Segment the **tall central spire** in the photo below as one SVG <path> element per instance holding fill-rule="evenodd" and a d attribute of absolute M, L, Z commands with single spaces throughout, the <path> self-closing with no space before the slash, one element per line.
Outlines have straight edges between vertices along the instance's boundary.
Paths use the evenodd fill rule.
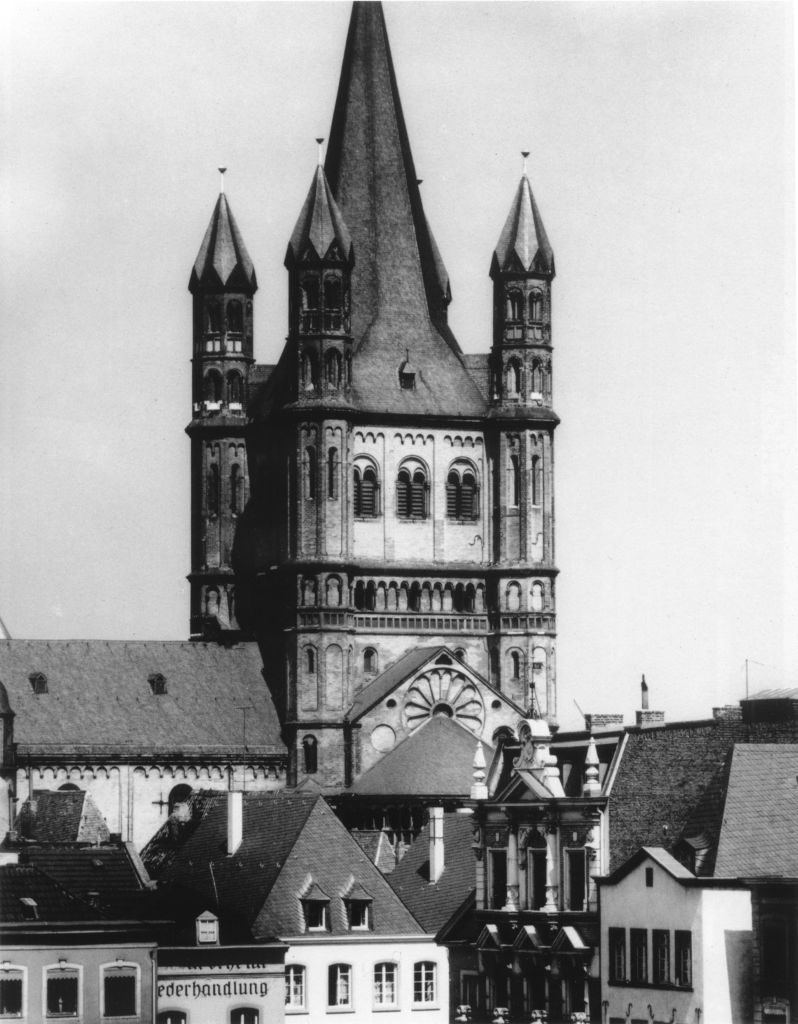
<path fill-rule="evenodd" d="M 379 354 L 383 375 L 409 349 L 412 362 L 419 365 L 423 381 L 425 361 L 431 383 L 434 369 L 437 380 L 463 403 L 480 407 L 482 402 L 460 359 L 460 348 L 446 321 L 446 309 L 450 297 L 448 277 L 425 217 L 393 67 L 382 6 L 373 2 L 354 2 L 325 164 L 326 176 L 352 237 L 356 263 L 352 275 L 352 332 L 356 348 L 356 359 L 366 371 Z M 448 404 L 442 392 L 435 403 L 421 403 L 421 393 L 413 400 L 405 394 L 401 404 L 415 406 Z M 355 372 L 355 387 L 359 392 L 365 376 Z"/>

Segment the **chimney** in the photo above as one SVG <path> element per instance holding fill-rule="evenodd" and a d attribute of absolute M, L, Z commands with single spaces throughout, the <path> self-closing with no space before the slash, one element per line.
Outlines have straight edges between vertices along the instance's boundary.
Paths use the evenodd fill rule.
<path fill-rule="evenodd" d="M 642 675 L 641 684 L 641 708 L 645 711 L 649 709 L 649 700 L 648 687 L 646 683 L 645 675 Z"/>
<path fill-rule="evenodd" d="M 664 725 L 665 719 L 665 715 L 664 711 L 649 710 L 649 689 L 643 674 L 641 681 L 641 709 L 637 710 L 636 715 L 636 725 L 641 728 Z"/>
<path fill-rule="evenodd" d="M 429 834 L 430 838 L 429 855 L 429 881 L 433 883 L 439 880 L 443 872 L 445 864 L 444 841 L 443 828 L 444 824 L 442 807 L 431 807 L 429 811 Z"/>
<path fill-rule="evenodd" d="M 239 791 L 228 791 L 227 796 L 227 855 L 231 856 L 236 853 L 241 844 L 243 836 L 243 793 Z"/>

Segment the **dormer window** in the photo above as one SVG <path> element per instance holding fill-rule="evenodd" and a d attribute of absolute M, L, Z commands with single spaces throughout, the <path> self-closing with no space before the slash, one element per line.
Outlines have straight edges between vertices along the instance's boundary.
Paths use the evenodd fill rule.
<path fill-rule="evenodd" d="M 196 941 L 198 945 L 218 945 L 219 941 L 219 921 L 217 916 L 210 912 L 205 912 L 196 918 Z"/>
<path fill-rule="evenodd" d="M 40 695 L 48 693 L 48 683 L 47 678 L 43 672 L 33 672 L 28 676 L 34 695 Z"/>
<path fill-rule="evenodd" d="M 329 911 L 330 899 L 317 884 L 313 884 L 302 900 L 306 931 L 329 931 Z"/>
<path fill-rule="evenodd" d="M 167 694 L 166 678 L 160 673 L 151 673 L 148 677 L 148 681 L 153 695 L 159 696 Z"/>
<path fill-rule="evenodd" d="M 367 930 L 370 928 L 371 906 L 370 901 L 362 900 L 347 900 L 349 923 L 350 930 Z"/>
<path fill-rule="evenodd" d="M 24 919 L 30 921 L 39 919 L 38 906 L 36 900 L 31 897 L 20 897 L 19 900 L 21 907 L 22 914 Z"/>

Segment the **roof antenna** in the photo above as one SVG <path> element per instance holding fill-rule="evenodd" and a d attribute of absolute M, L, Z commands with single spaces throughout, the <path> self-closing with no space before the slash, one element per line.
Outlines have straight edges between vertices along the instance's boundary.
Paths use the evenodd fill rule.
<path fill-rule="evenodd" d="M 520 151 L 523 158 L 523 176 L 526 177 L 527 175 L 527 159 L 529 155 L 529 151 Z"/>
<path fill-rule="evenodd" d="M 317 137 L 315 140 L 318 146 L 318 164 L 322 166 L 322 145 L 324 141 L 324 137 Z"/>
<path fill-rule="evenodd" d="M 226 167 L 220 167 L 218 168 L 220 175 L 220 193 L 224 195 L 224 175 L 227 169 Z"/>

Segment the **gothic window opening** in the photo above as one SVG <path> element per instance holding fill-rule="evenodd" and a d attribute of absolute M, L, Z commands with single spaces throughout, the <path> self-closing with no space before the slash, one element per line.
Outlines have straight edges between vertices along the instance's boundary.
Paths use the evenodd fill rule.
<path fill-rule="evenodd" d="M 327 277 L 324 282 L 324 325 L 326 331 L 341 331 L 343 327 L 343 292 L 341 279 L 337 277 Z"/>
<path fill-rule="evenodd" d="M 305 450 L 305 495 L 307 499 L 312 501 L 316 499 L 317 493 L 317 479 L 316 450 L 314 446 L 308 445 Z"/>
<path fill-rule="evenodd" d="M 329 499 L 335 499 L 337 495 L 337 448 L 329 447 L 327 457 L 327 495 Z"/>
<path fill-rule="evenodd" d="M 219 333 L 221 330 L 221 311 L 218 303 L 214 302 L 208 304 L 206 311 L 206 331 L 210 333 Z M 209 350 L 213 350 L 211 347 Z M 216 350 L 218 351 L 218 346 Z"/>
<path fill-rule="evenodd" d="M 364 673 L 368 675 L 376 674 L 378 665 L 377 660 L 377 654 L 374 648 L 366 648 L 363 657 L 363 665 Z"/>
<path fill-rule="evenodd" d="M 317 277 L 308 276 L 303 278 L 300 284 L 299 302 L 300 306 L 299 327 L 301 333 L 317 333 L 320 329 L 319 301 L 320 297 L 319 282 Z"/>
<path fill-rule="evenodd" d="M 375 610 L 376 604 L 376 587 L 374 581 L 370 580 L 366 585 L 365 594 L 365 609 L 371 611 Z"/>
<path fill-rule="evenodd" d="M 304 737 L 302 742 L 304 770 L 305 774 L 316 774 L 318 769 L 317 753 L 317 741 L 315 736 L 310 735 Z"/>
<path fill-rule="evenodd" d="M 220 481 L 218 464 L 213 463 L 208 467 L 207 488 L 207 511 L 210 516 L 218 516 L 220 507 Z"/>
<path fill-rule="evenodd" d="M 243 510 L 244 479 L 240 466 L 236 463 L 231 466 L 230 475 L 230 507 L 233 515 L 239 515 Z"/>
<path fill-rule="evenodd" d="M 374 467 L 366 462 L 355 466 L 354 473 L 354 515 L 359 518 L 371 518 L 379 515 L 378 480 L 377 472 Z"/>
<path fill-rule="evenodd" d="M 341 355 L 336 349 L 330 349 L 325 356 L 325 377 L 327 385 L 330 389 L 337 390 L 341 385 L 342 364 Z"/>
<path fill-rule="evenodd" d="M 543 312 L 543 297 L 540 291 L 536 290 L 531 292 L 529 299 L 529 317 L 531 321 L 538 322 L 542 320 Z"/>
<path fill-rule="evenodd" d="M 543 370 L 541 361 L 537 359 L 533 361 L 532 372 L 532 383 L 531 390 L 533 394 L 539 395 L 543 395 Z"/>

